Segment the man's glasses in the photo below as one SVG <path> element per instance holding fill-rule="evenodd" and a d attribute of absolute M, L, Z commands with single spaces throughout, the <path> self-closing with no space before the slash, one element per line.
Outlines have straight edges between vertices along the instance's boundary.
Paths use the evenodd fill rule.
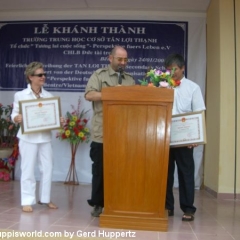
<path fill-rule="evenodd" d="M 48 75 L 45 73 L 42 73 L 38 74 L 34 74 L 31 76 L 43 77 L 43 76 L 46 77 Z"/>
<path fill-rule="evenodd" d="M 119 61 L 117 62 L 121 62 L 124 61 L 125 63 L 128 62 L 128 58 L 114 57 L 115 58 Z"/>

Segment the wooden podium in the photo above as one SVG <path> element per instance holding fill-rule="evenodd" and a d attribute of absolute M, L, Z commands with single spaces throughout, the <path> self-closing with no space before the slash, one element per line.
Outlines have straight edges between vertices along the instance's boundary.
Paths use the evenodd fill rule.
<path fill-rule="evenodd" d="M 170 138 L 170 129 L 172 114 L 172 106 L 174 93 L 172 89 L 168 89 L 142 86 L 137 85 L 135 86 L 125 86 L 102 88 L 103 111 L 104 161 L 104 210 L 100 217 L 100 227 L 128 229 L 167 231 L 168 227 L 168 216 L 165 207 L 166 186 L 167 180 L 169 148 Z"/>

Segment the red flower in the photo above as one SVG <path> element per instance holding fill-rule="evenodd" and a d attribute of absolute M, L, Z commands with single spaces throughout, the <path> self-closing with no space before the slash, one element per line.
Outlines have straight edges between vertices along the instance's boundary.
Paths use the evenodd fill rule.
<path fill-rule="evenodd" d="M 89 121 L 86 119 L 84 119 L 83 122 L 86 123 Z"/>
<path fill-rule="evenodd" d="M 74 131 L 76 136 L 78 136 L 79 131 L 77 130 Z"/>
<path fill-rule="evenodd" d="M 181 80 L 175 80 L 176 86 L 179 86 L 181 84 Z"/>

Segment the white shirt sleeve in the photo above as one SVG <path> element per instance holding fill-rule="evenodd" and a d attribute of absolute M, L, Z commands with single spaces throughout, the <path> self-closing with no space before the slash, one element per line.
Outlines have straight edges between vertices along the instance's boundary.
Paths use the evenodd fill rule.
<path fill-rule="evenodd" d="M 192 100 L 192 110 L 193 112 L 205 110 L 206 109 L 203 97 L 201 91 L 200 87 L 198 85 L 193 93 Z"/>

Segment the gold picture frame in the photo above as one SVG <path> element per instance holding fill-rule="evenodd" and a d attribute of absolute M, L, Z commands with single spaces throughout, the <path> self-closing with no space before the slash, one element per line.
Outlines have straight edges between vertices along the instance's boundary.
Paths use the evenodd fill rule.
<path fill-rule="evenodd" d="M 22 113 L 22 121 L 21 126 L 22 134 L 26 134 L 52 130 L 61 128 L 60 118 L 61 116 L 61 110 L 60 97 L 52 97 L 50 98 L 42 98 L 31 100 L 25 100 L 19 101 L 19 111 L 21 115 Z"/>
<path fill-rule="evenodd" d="M 205 115 L 205 111 L 201 111 L 197 112 L 192 112 L 183 114 L 173 115 L 172 118 L 171 128 L 170 135 L 170 147 L 176 147 L 187 146 L 193 144 L 199 144 L 197 145 L 205 144 L 207 143 L 206 134 Z"/>

